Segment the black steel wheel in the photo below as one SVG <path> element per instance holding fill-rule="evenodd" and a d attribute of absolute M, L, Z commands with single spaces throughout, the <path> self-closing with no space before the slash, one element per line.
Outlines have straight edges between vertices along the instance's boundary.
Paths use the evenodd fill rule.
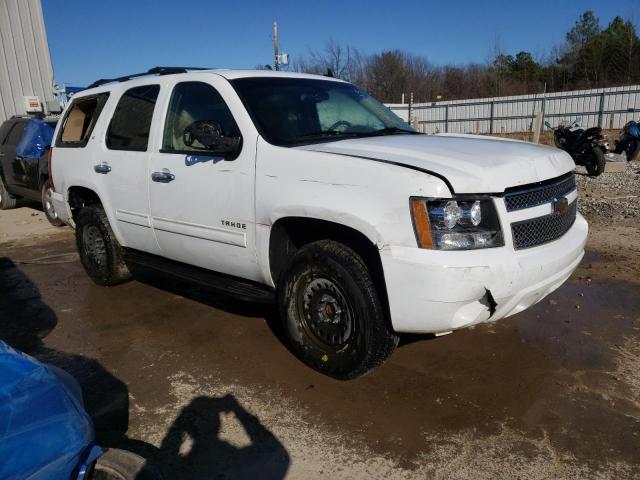
<path fill-rule="evenodd" d="M 390 328 L 385 309 L 371 275 L 361 257 L 349 247 L 334 241 L 322 240 L 305 246 L 297 252 L 278 284 L 278 299 L 285 333 L 293 351 L 303 362 L 320 372 L 335 378 L 344 380 L 356 378 L 381 365 L 393 351 L 399 339 Z"/>
<path fill-rule="evenodd" d="M 103 286 L 115 285 L 130 279 L 130 274 L 123 257 L 123 251 L 111 229 L 108 219 L 102 207 L 98 205 L 91 205 L 81 209 L 76 222 L 76 243 L 81 262 L 87 273 L 96 284 Z"/>
<path fill-rule="evenodd" d="M 309 337 L 322 348 L 328 351 L 338 351 L 349 341 L 354 330 L 354 319 L 353 309 L 342 290 L 335 280 L 321 277 L 314 277 L 312 273 L 309 278 L 304 279 L 304 285 L 295 292 L 298 296 L 296 303 L 298 307 L 298 315 L 305 330 Z"/>

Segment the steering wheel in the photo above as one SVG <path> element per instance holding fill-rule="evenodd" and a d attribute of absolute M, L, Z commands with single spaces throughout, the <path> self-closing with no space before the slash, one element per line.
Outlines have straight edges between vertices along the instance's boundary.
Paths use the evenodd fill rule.
<path fill-rule="evenodd" d="M 346 128 L 342 131 L 345 131 L 353 126 L 352 125 L 351 123 L 345 120 L 341 120 L 336 122 L 327 129 L 330 131 L 334 131 L 339 127 L 343 126 Z"/>

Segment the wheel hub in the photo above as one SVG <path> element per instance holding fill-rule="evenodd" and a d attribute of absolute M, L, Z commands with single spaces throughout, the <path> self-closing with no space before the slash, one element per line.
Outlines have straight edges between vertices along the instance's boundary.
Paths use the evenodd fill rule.
<path fill-rule="evenodd" d="M 321 343 L 332 348 L 338 347 L 346 343 L 351 336 L 353 329 L 353 319 L 349 305 L 339 286 L 331 280 L 323 278 L 311 280 L 304 290 L 302 306 L 304 323 L 310 333 Z"/>
<path fill-rule="evenodd" d="M 48 187 L 45 193 L 45 204 L 44 206 L 47 214 L 50 218 L 55 219 L 57 218 L 57 214 L 53 205 L 52 198 L 52 189 Z"/>

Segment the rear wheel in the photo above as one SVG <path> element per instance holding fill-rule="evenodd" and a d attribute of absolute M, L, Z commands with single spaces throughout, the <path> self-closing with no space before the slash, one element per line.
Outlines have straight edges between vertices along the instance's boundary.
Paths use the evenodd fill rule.
<path fill-rule="evenodd" d="M 65 224 L 59 219 L 52 201 L 52 197 L 53 189 L 50 180 L 47 180 L 42 187 L 41 194 L 43 210 L 48 221 L 54 226 L 59 227 Z"/>
<path fill-rule="evenodd" d="M 134 453 L 128 451 L 117 449 L 107 449 L 102 456 L 98 458 L 89 479 L 92 480 L 160 480 L 161 478 L 158 472 L 146 465 L 145 459 Z"/>
<path fill-rule="evenodd" d="M 15 207 L 18 200 L 7 191 L 1 178 L 0 179 L 0 209 L 2 210 L 11 209 Z"/>
<path fill-rule="evenodd" d="M 597 176 L 603 173 L 605 168 L 605 157 L 603 152 L 600 147 L 594 147 L 592 150 L 592 154 L 588 160 L 585 165 L 587 172 L 590 176 Z"/>
<path fill-rule="evenodd" d="M 332 377 L 345 380 L 358 377 L 381 365 L 393 351 L 399 338 L 389 328 L 385 312 L 371 275 L 361 257 L 348 247 L 334 241 L 324 240 L 306 245 L 296 254 L 278 286 L 278 298 L 285 331 L 293 350 L 302 361 L 316 370 Z"/>
<path fill-rule="evenodd" d="M 81 210 L 76 221 L 76 243 L 81 262 L 87 273 L 96 284 L 103 286 L 109 286 L 121 283 L 129 279 L 131 275 L 123 258 L 123 250 L 115 237 L 103 208 L 98 205 L 88 205 Z"/>

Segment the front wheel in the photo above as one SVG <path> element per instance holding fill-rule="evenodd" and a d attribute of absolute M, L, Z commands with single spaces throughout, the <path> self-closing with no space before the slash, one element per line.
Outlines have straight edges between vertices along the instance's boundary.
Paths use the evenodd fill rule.
<path fill-rule="evenodd" d="M 393 351 L 399 339 L 389 327 L 384 309 L 371 275 L 361 257 L 351 249 L 342 244 L 327 239 L 306 245 L 298 251 L 278 285 L 278 298 L 285 332 L 296 355 L 305 363 L 320 372 L 332 377 L 344 380 L 356 378 L 381 365 Z"/>
<path fill-rule="evenodd" d="M 604 172 L 605 168 L 605 157 L 603 152 L 600 147 L 592 147 L 592 153 L 588 159 L 585 163 L 585 165 L 587 172 L 590 176 L 598 176 Z"/>
<path fill-rule="evenodd" d="M 116 285 L 129 279 L 131 275 L 123 258 L 123 250 L 115 237 L 103 208 L 98 205 L 88 205 L 81 210 L 76 221 L 76 244 L 81 262 L 86 272 L 96 284 L 103 286 Z"/>
<path fill-rule="evenodd" d="M 50 180 L 48 180 L 42 185 L 41 195 L 43 210 L 47 219 L 52 225 L 57 227 L 64 226 L 64 223 L 59 219 L 52 201 L 52 197 L 53 189 Z"/>

